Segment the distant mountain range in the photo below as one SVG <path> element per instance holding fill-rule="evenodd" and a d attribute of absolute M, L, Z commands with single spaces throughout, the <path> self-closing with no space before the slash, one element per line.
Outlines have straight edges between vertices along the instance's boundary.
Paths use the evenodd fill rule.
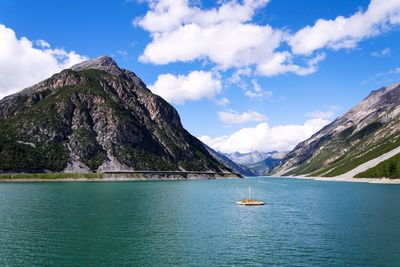
<path fill-rule="evenodd" d="M 204 145 L 210 154 L 221 163 L 230 168 L 231 170 L 244 176 L 256 176 L 257 174 L 251 170 L 251 169 L 243 165 L 237 163 L 232 160 L 224 154 L 216 151 L 210 147 L 205 144 Z"/>
<path fill-rule="evenodd" d="M 152 93 L 141 80 L 132 72 L 121 68 L 109 57 L 103 57 L 81 63 L 52 76 L 48 79 L 0 101 L 0 172 L 92 172 L 134 170 L 197 171 L 231 173 L 231 170 L 212 157 L 202 143 L 183 128 L 177 111 L 160 97 Z"/>
<path fill-rule="evenodd" d="M 345 177 L 383 177 L 400 178 L 400 165 L 398 153 L 400 153 L 400 84 L 398 83 L 374 91 L 362 101 L 344 114 L 303 142 L 299 144 L 283 158 L 279 165 L 272 171 L 276 175 L 297 175 L 330 177 L 334 176 Z"/>
<path fill-rule="evenodd" d="M 248 176 L 267 175 L 273 168 L 277 166 L 280 161 L 286 153 L 284 152 L 280 152 L 274 151 L 270 152 L 266 152 L 252 151 L 254 152 L 244 153 L 237 152 L 231 153 L 221 153 L 217 152 L 220 156 L 226 158 L 237 165 L 246 170 L 246 174 L 236 169 L 232 166 L 226 163 L 226 165 L 234 170 L 236 170 L 243 175 Z"/>
<path fill-rule="evenodd" d="M 269 175 L 269 174 L 272 170 L 274 168 L 278 165 L 281 160 L 282 159 L 271 157 L 269 157 L 259 162 L 253 163 L 254 164 L 244 165 L 249 169 L 255 174 L 261 176 L 265 175 Z"/>
<path fill-rule="evenodd" d="M 278 152 L 276 151 L 268 152 L 264 152 L 252 151 L 254 152 L 244 153 L 237 152 L 231 153 L 224 153 L 224 155 L 231 159 L 233 161 L 239 164 L 244 165 L 248 165 L 256 163 L 261 161 L 267 158 L 272 156 Z"/>

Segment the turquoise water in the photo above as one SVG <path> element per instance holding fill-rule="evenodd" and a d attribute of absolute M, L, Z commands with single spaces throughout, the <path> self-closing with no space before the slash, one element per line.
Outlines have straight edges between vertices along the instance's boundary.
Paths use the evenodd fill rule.
<path fill-rule="evenodd" d="M 235 266 L 355 266 L 400 266 L 400 186 L 357 183 L 329 182 L 275 178 L 253 178 L 249 179 L 218 180 L 176 181 L 65 183 L 46 183 L 0 184 L 0 265 L 44 266 L 51 265 L 74 266 Z M 244 207 L 235 205 L 235 201 L 245 197 L 250 184 L 254 197 L 266 201 L 268 205 L 256 207 Z"/>

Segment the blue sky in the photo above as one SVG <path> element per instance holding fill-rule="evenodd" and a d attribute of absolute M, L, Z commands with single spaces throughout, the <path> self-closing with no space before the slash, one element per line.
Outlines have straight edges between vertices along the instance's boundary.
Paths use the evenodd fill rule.
<path fill-rule="evenodd" d="M 400 80 L 400 32 L 400 1 L 340 0 L 331 1 L 299 0 L 191 1 L 180 0 L 140 1 L 133 0 L 97 1 L 23 1 L 0 1 L 0 61 L 0 97 L 17 91 L 79 61 L 104 55 L 111 55 L 120 66 L 134 71 L 155 92 L 161 95 L 176 107 L 186 128 L 194 135 L 215 148 L 224 152 L 260 150 L 288 150 L 368 95 L 370 91 Z M 22 37 L 26 37 L 32 47 L 24 43 Z M 28 66 L 21 70 L 21 64 Z"/>

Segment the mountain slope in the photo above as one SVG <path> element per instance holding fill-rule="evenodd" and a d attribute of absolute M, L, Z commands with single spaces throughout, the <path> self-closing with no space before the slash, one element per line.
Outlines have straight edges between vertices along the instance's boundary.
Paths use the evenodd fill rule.
<path fill-rule="evenodd" d="M 102 57 L 94 60 L 85 62 L 63 71 L 42 82 L 13 95 L 7 97 L 0 101 L 0 170 L 4 172 L 60 171 L 73 172 L 139 170 L 176 170 L 229 172 L 230 170 L 213 158 L 204 147 L 201 141 L 189 134 L 182 126 L 177 111 L 160 97 L 152 93 L 133 72 L 119 68 L 110 57 Z"/>
<path fill-rule="evenodd" d="M 260 175 L 260 176 L 269 174 L 270 171 L 278 165 L 281 160 L 282 159 L 271 157 L 269 157 L 259 162 L 247 165 L 244 165 L 248 168 L 253 172 L 258 175 Z"/>
<path fill-rule="evenodd" d="M 222 153 L 220 153 L 216 151 L 210 147 L 205 144 L 204 145 L 210 154 L 221 163 L 230 168 L 231 170 L 244 176 L 254 176 L 257 174 L 245 166 L 236 163 Z"/>
<path fill-rule="evenodd" d="M 367 171 L 368 170 L 381 163 L 391 159 L 393 157 L 394 157 L 400 153 L 400 146 L 396 148 L 375 158 L 357 166 L 357 167 L 345 173 L 338 176 L 336 177 L 341 178 L 345 178 L 359 176 L 359 174 Z M 373 177 L 368 177 L 364 176 L 364 178 L 375 178 L 375 176 Z"/>
<path fill-rule="evenodd" d="M 393 179 L 399 179 L 400 177 L 400 153 L 397 153 L 397 154 L 381 162 L 375 166 L 357 174 L 355 177 L 360 178 L 379 178 L 383 177 Z"/>
<path fill-rule="evenodd" d="M 362 164 L 394 149 L 400 145 L 400 84 L 397 83 L 372 92 L 369 96 L 345 114 L 326 126 L 307 140 L 299 144 L 288 154 L 283 159 L 279 166 L 273 170 L 276 175 L 294 175 L 325 176 L 329 177 L 341 175 L 348 172 Z"/>
<path fill-rule="evenodd" d="M 251 151 L 253 152 L 245 153 L 236 152 L 232 153 L 227 153 L 223 154 L 226 156 L 230 159 L 238 164 L 244 165 L 248 165 L 256 163 L 261 161 L 267 158 L 272 156 L 276 153 L 278 153 L 277 151 L 269 152 L 265 152 Z"/>

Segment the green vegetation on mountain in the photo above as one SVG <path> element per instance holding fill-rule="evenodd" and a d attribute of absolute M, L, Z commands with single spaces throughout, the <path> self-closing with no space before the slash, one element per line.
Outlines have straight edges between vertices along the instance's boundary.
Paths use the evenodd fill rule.
<path fill-rule="evenodd" d="M 340 158 L 323 168 L 315 172 L 307 175 L 311 177 L 316 176 L 332 177 L 340 175 L 345 173 L 366 162 L 382 155 L 386 153 L 399 146 L 400 146 L 400 137 L 397 135 L 386 139 L 382 140 L 372 148 L 367 147 L 367 149 L 360 151 L 356 148 L 344 156 Z"/>
<path fill-rule="evenodd" d="M 382 155 L 400 146 L 400 118 L 399 114 L 400 104 L 400 84 L 395 84 L 372 92 L 369 96 L 345 114 L 338 118 L 330 124 L 326 126 L 310 138 L 297 145 L 294 150 L 286 155 L 274 172 L 283 175 L 298 175 L 332 177 L 344 174 L 352 170 L 358 166 L 366 162 Z"/>
<path fill-rule="evenodd" d="M 380 163 L 374 167 L 367 170 L 356 175 L 355 177 L 358 178 L 379 178 L 383 177 L 387 178 L 396 179 L 400 178 L 400 154 L 398 154 Z"/>
<path fill-rule="evenodd" d="M 92 61 L 84 62 L 61 72 L 42 82 L 0 101 L 0 172 L 60 172 L 64 171 L 75 172 L 90 172 L 114 170 L 148 170 L 175 171 L 179 170 L 196 171 L 231 172 L 230 170 L 211 156 L 200 141 L 191 135 L 182 127 L 179 116 L 175 109 L 160 97 L 151 93 L 134 73 L 119 68 L 111 58 L 103 57 Z"/>

